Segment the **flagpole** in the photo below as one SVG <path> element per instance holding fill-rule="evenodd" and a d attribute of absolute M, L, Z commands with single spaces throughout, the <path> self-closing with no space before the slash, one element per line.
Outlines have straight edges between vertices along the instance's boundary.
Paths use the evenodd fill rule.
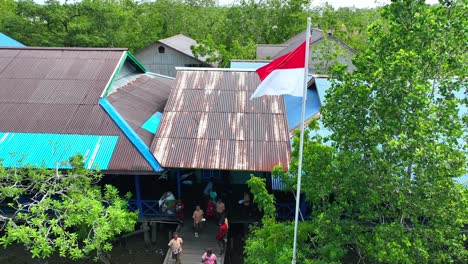
<path fill-rule="evenodd" d="M 299 152 L 298 175 L 297 180 L 296 203 L 295 213 L 294 232 L 293 253 L 292 260 L 292 264 L 296 264 L 297 237 L 298 227 L 299 206 L 300 200 L 301 187 L 302 165 L 303 148 L 304 134 L 304 129 L 306 102 L 307 93 L 308 73 L 309 52 L 310 40 L 311 19 L 310 16 L 307 20 L 306 41 L 305 64 L 304 77 L 303 98 L 302 102 L 301 121 L 301 126 L 300 141 Z"/>

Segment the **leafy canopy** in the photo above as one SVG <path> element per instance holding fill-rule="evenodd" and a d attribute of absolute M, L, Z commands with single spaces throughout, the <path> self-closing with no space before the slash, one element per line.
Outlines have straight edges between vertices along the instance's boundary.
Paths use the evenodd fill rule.
<path fill-rule="evenodd" d="M 137 213 L 128 212 L 127 200 L 130 194 L 124 199 L 120 197 L 116 188 L 108 184 L 102 189 L 95 184 L 103 176 L 99 172 L 85 169 L 83 159 L 80 155 L 70 159 L 70 164 L 73 169 L 64 173 L 56 170 L 26 166 L 22 168 L 5 168 L 0 163 L 0 204 L 2 208 L 0 212 L 0 228 L 3 232 L 0 238 L 0 244 L 6 246 L 16 243 L 25 245 L 30 251 L 33 257 L 46 258 L 57 252 L 62 257 L 73 259 L 79 259 L 95 254 L 96 259 L 104 257 L 103 253 L 112 249 L 111 241 L 120 233 L 132 231 L 136 223 Z"/>
<path fill-rule="evenodd" d="M 307 200 L 313 206 L 311 219 L 300 223 L 298 263 L 466 263 L 468 252 L 464 245 L 467 236 L 461 232 L 468 221 L 468 189 L 453 180 L 467 173 L 466 116 L 461 116 L 461 109 L 466 107 L 466 45 L 459 45 L 466 42 L 466 4 L 462 1 L 442 1 L 440 5 L 430 6 L 419 0 L 395 0 L 381 12 L 382 19 L 375 22 L 369 29 L 368 46 L 353 62 L 358 70 L 347 74 L 342 67 L 335 68 L 332 76 L 335 80 L 326 97 L 326 105 L 321 109 L 323 123 L 332 133 L 326 146 L 320 136 L 315 136 L 313 123 L 308 130 L 304 147 L 303 167 L 305 174 L 302 181 Z M 271 228 L 284 233 L 292 223 L 274 224 L 253 233 L 246 245 L 247 263 L 252 263 L 263 254 L 275 254 L 272 263 L 280 263 L 285 255 L 292 256 L 288 240 L 277 244 L 275 250 L 252 250 L 254 241 L 267 241 L 275 236 Z M 288 175 L 296 175 L 298 139 L 293 142 L 294 152 L 289 174 L 282 175 L 292 189 L 296 180 Z"/>

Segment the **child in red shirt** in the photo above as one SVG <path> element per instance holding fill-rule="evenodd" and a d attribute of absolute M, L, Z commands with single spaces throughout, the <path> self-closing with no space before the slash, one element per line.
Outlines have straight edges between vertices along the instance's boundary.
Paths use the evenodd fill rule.
<path fill-rule="evenodd" d="M 185 207 L 184 204 L 183 204 L 181 199 L 179 198 L 177 203 L 176 206 L 176 218 L 181 221 L 185 220 L 184 219 L 184 211 L 183 211 Z"/>
<path fill-rule="evenodd" d="M 227 235 L 228 229 L 227 218 L 225 218 L 225 220 L 223 224 L 219 227 L 218 234 L 216 238 L 218 244 L 221 248 L 220 255 L 221 255 L 225 252 L 227 241 Z"/>
<path fill-rule="evenodd" d="M 206 212 L 207 219 L 208 218 L 213 218 L 215 214 L 214 209 L 215 205 L 210 198 L 208 201 Z"/>

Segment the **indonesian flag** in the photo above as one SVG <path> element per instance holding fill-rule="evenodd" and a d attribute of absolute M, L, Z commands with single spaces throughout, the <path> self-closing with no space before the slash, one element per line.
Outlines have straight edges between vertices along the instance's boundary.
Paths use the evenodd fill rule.
<path fill-rule="evenodd" d="M 297 49 L 278 58 L 272 61 L 268 64 L 256 70 L 256 71 L 260 78 L 261 83 L 251 97 L 251 99 L 265 95 L 279 95 L 288 94 L 294 96 L 303 97 L 303 88 L 304 86 L 306 42 L 304 41 Z"/>

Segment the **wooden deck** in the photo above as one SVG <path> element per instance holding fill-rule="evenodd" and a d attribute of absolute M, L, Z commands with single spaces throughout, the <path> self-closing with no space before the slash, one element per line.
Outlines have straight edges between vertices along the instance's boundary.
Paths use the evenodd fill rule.
<path fill-rule="evenodd" d="M 200 231 L 198 238 L 195 238 L 192 229 L 192 221 L 186 221 L 184 225 L 180 227 L 179 231 L 179 235 L 183 240 L 184 242 L 182 246 L 183 250 L 182 249 L 181 262 L 184 264 L 201 264 L 201 258 L 204 253 L 206 249 L 211 248 L 213 252 L 217 257 L 217 264 L 224 264 L 225 253 L 219 256 L 220 249 L 217 244 L 216 237 L 219 227 L 214 220 L 205 222 L 203 227 Z M 171 258 L 171 253 L 169 249 L 165 259 L 164 264 L 172 264 L 176 262 Z"/>

